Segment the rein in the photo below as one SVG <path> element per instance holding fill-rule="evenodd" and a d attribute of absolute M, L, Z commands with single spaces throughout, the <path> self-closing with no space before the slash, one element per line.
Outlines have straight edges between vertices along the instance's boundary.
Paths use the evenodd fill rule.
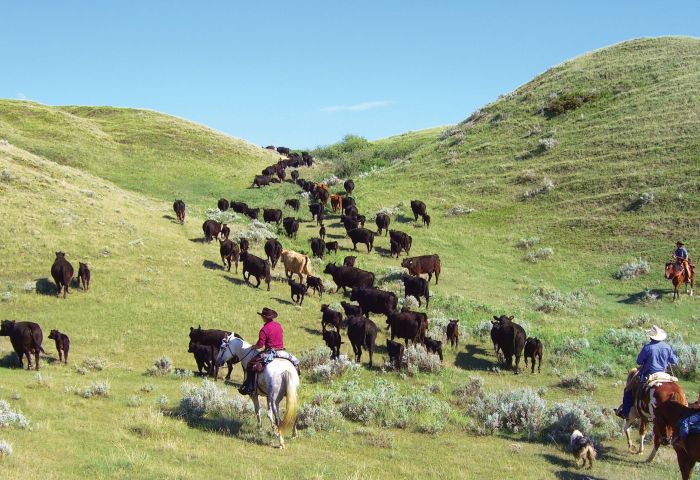
<path fill-rule="evenodd" d="M 255 351 L 254 346 L 250 346 L 248 349 L 248 353 L 245 354 L 244 357 L 239 359 L 235 353 L 232 350 L 230 346 L 230 342 L 226 342 L 226 347 L 229 352 L 234 360 L 234 364 L 235 363 L 243 362 L 249 355 Z"/>

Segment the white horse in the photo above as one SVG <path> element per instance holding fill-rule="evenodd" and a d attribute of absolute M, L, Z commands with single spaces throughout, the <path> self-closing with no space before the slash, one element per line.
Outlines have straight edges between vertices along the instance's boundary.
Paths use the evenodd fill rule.
<path fill-rule="evenodd" d="M 273 431 L 279 438 L 280 448 L 285 448 L 283 436 L 287 434 L 291 428 L 295 438 L 297 434 L 296 422 L 297 410 L 297 392 L 300 382 L 298 373 L 290 361 L 282 359 L 275 359 L 267 365 L 263 372 L 257 375 L 255 393 L 250 395 L 253 402 L 257 419 L 258 428 L 261 428 L 260 405 L 258 395 L 266 396 L 267 400 L 267 412 Z M 232 333 L 224 339 L 216 359 L 216 365 L 221 366 L 231 358 L 236 362 L 240 361 L 245 371 L 249 364 L 259 352 L 249 344 Z M 286 409 L 284 418 L 280 420 L 279 405 L 283 397 L 286 397 Z"/>

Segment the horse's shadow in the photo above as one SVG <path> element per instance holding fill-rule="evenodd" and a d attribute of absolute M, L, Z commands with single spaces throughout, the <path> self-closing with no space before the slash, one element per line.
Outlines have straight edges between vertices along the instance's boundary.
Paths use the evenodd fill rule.
<path fill-rule="evenodd" d="M 209 260 L 204 260 L 202 264 L 202 266 L 208 269 L 213 270 L 224 270 L 223 266 L 217 263 L 213 262 Z"/>
<path fill-rule="evenodd" d="M 634 305 L 642 303 L 646 300 L 648 294 L 655 295 L 659 299 L 660 299 L 674 291 L 670 289 L 648 289 L 650 290 L 645 290 L 631 294 L 621 293 L 616 293 L 612 292 L 607 295 L 618 297 L 626 297 L 619 300 L 618 299 L 618 303 L 629 305 Z"/>
<path fill-rule="evenodd" d="M 478 355 L 485 355 L 487 354 L 486 350 L 475 345 L 466 345 L 467 351 L 465 352 L 458 352 L 455 359 L 455 366 L 467 370 L 490 370 L 495 364 L 483 358 L 476 357 Z"/>
<path fill-rule="evenodd" d="M 314 328 L 302 327 L 303 330 L 310 334 L 315 335 L 322 335 L 322 331 L 320 329 Z"/>
<path fill-rule="evenodd" d="M 196 237 L 198 238 L 194 238 L 188 239 L 192 242 L 201 244 L 208 243 L 210 242 L 207 242 L 206 238 L 202 237 Z"/>

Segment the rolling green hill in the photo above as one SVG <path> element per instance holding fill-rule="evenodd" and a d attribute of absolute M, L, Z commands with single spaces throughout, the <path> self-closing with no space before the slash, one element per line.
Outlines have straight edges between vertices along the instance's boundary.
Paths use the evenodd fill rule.
<path fill-rule="evenodd" d="M 683 386 L 693 399 L 698 393 L 699 348 L 697 296 L 673 302 L 662 269 L 676 238 L 684 238 L 695 253 L 700 214 L 699 139 L 700 41 L 683 37 L 628 41 L 563 63 L 481 109 L 462 123 L 369 142 L 355 138 L 316 150 L 317 165 L 299 170 L 304 178 L 353 177 L 357 186 L 354 196 L 373 230 L 373 215 L 383 207 L 392 211 L 392 227 L 413 235 L 413 254 L 440 253 L 444 271 L 426 310 L 432 320 L 459 318 L 463 335 L 458 349 L 445 348 L 444 368 L 438 373 L 403 373 L 363 366 L 327 383 L 302 375 L 301 404 L 331 425 L 289 441 L 287 451 L 269 450 L 270 437 L 256 431 L 250 413 L 239 417 L 235 410 L 190 422 L 181 416 L 182 383 L 201 384 L 201 380 L 175 375 L 150 376 L 145 373 L 156 359 L 166 354 L 178 370 L 196 368 L 187 348 L 187 327 L 229 328 L 251 340 L 260 326 L 255 312 L 268 305 L 280 312 L 288 348 L 297 354 L 320 345 L 320 304 L 339 305 L 342 295 L 307 296 L 302 308 L 289 303 L 289 290 L 278 265 L 270 292 L 245 287 L 240 274 L 221 270 L 217 244 L 202 243 L 201 223 L 220 196 L 243 200 L 255 207 L 282 207 L 285 198 L 301 197 L 291 183 L 248 190 L 252 176 L 278 156 L 191 123 L 150 111 L 97 107 L 49 107 L 29 102 L 0 100 L 0 277 L 2 318 L 28 319 L 69 333 L 73 342 L 69 367 L 56 363 L 53 343 L 45 338 L 46 356 L 40 376 L 14 369 L 10 343 L 0 336 L 0 396 L 31 419 L 30 429 L 0 429 L 0 439 L 12 442 L 15 453 L 0 464 L 11 478 L 187 478 L 218 477 L 232 462 L 250 477 L 309 478 L 577 478 L 569 454 L 547 435 L 529 439 L 523 431 L 478 435 L 473 432 L 481 425 L 452 392 L 476 375 L 483 378 L 485 394 L 539 387 L 548 404 L 585 399 L 598 408 L 617 406 L 626 369 L 632 366 L 641 330 L 655 322 L 668 330 L 685 356 Z M 509 313 L 546 344 L 542 374 L 513 375 L 499 369 L 482 326 L 498 314 Z M 651 467 L 627 453 L 623 438 L 605 438 L 592 477 L 616 479 L 669 478 L 676 474 L 675 457 L 665 448 Z M 382 413 L 390 419 L 416 404 L 405 422 L 382 420 L 352 421 L 341 403 L 330 405 L 341 391 L 368 391 L 399 392 L 401 403 Z M 89 261 L 94 274 L 90 292 L 74 289 L 66 300 L 54 297 L 49 272 L 56 250 L 67 251 L 70 262 Z M 357 265 L 376 272 L 381 287 L 402 294 L 399 261 L 389 257 L 388 238 L 378 237 L 371 255 L 360 248 Z M 352 248 L 334 214 L 326 222 L 330 239 L 340 241 L 341 251 L 311 265 L 318 276 L 327 261 L 341 262 Z M 309 252 L 308 242 L 319 230 L 304 207 L 298 240 L 279 237 L 286 248 Z M 641 258 L 648 262 L 651 272 L 626 281 L 614 278 L 621 264 Z M 414 221 L 408 203 L 416 197 L 426 202 L 433 221 L 429 229 Z M 188 203 L 188 219 L 182 227 L 172 220 L 171 203 L 178 196 Z M 106 380 L 111 390 L 106 398 L 75 394 L 76 390 Z M 585 374 L 591 384 L 582 392 L 563 388 L 562 379 Z M 381 365 L 386 355 L 383 317 L 372 316 L 380 328 L 375 364 Z M 262 229 L 239 217 L 229 219 L 235 234 Z M 104 370 L 87 368 L 97 357 L 106 361 Z M 535 246 L 520 249 L 520 239 L 535 239 Z M 253 242 L 253 253 L 263 256 L 261 243 Z M 263 468 L 262 456 L 275 459 Z M 347 340 L 342 353 L 352 354 Z"/>

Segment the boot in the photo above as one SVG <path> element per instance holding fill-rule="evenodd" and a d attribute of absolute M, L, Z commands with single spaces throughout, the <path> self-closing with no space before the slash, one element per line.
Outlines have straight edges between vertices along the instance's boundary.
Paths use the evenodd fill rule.
<path fill-rule="evenodd" d="M 246 372 L 246 377 L 243 384 L 238 390 L 240 394 L 245 395 L 251 395 L 255 390 L 255 378 L 256 376 L 252 369 L 248 369 Z"/>

